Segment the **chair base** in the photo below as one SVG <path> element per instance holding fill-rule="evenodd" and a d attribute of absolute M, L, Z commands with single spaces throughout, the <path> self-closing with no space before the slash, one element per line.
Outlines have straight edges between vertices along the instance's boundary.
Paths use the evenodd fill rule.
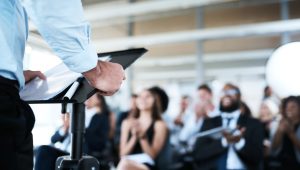
<path fill-rule="evenodd" d="M 71 159 L 70 156 L 61 156 L 63 157 L 59 157 L 56 161 L 56 165 L 55 169 L 58 170 L 99 170 L 99 163 L 96 158 L 89 156 L 83 156 L 81 159 L 77 160 Z"/>

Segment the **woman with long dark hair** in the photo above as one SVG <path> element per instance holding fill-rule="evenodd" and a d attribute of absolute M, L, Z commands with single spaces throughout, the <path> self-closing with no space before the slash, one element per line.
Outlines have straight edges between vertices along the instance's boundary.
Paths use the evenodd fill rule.
<path fill-rule="evenodd" d="M 147 89 L 140 93 L 137 99 L 137 106 L 138 110 L 134 116 L 134 119 L 126 119 L 122 124 L 121 130 L 120 151 L 121 160 L 118 166 L 118 170 L 151 170 L 156 169 L 155 160 L 158 155 L 163 147 L 167 138 L 168 131 L 165 122 L 162 120 L 161 115 L 163 111 L 161 99 L 159 95 L 155 90 L 151 89 Z"/>
<path fill-rule="evenodd" d="M 293 170 L 300 169 L 300 101 L 299 97 L 293 96 L 289 96 L 291 97 L 285 98 L 282 102 L 282 118 L 279 123 L 279 124 L 272 141 L 272 153 L 275 158 L 279 163 L 280 167 L 277 168 L 287 168 Z"/>
<path fill-rule="evenodd" d="M 95 94 L 85 102 L 87 109 L 93 109 L 94 113 L 95 113 L 91 119 L 91 121 L 87 122 L 88 126 L 86 129 L 86 133 L 84 139 L 84 153 L 94 156 L 101 159 L 103 158 L 98 156 L 101 155 L 104 150 L 109 142 L 109 134 L 115 130 L 111 128 L 116 124 L 111 122 L 113 114 L 109 109 L 104 97 L 99 94 Z M 63 126 L 60 127 L 52 137 L 51 140 L 52 144 L 60 143 L 59 148 L 52 146 L 44 145 L 38 148 L 36 152 L 36 159 L 35 170 L 55 170 L 55 162 L 58 157 L 69 154 L 70 146 L 69 120 L 68 112 L 67 113 L 63 120 Z"/>
<path fill-rule="evenodd" d="M 93 111 L 97 114 L 94 114 L 87 128 L 86 129 L 85 140 L 86 146 L 85 144 L 86 153 L 93 155 L 93 154 L 102 152 L 105 147 L 110 143 L 111 143 L 114 135 L 115 127 L 115 116 L 113 112 L 111 112 L 108 106 L 104 97 L 98 93 L 88 99 L 85 103 L 87 109 L 93 109 Z"/>

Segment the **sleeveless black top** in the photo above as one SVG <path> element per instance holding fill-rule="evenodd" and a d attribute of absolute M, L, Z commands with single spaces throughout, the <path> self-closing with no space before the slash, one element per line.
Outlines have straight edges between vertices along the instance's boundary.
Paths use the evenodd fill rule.
<path fill-rule="evenodd" d="M 152 122 L 146 131 L 146 138 L 150 145 L 152 144 L 154 136 L 154 127 L 155 121 L 152 121 Z M 136 154 L 143 153 L 142 147 L 141 146 L 139 142 L 136 142 L 136 143 L 131 153 L 129 154 Z M 128 140 L 130 139 L 132 135 L 131 134 L 130 132 Z"/>
<path fill-rule="evenodd" d="M 283 137 L 282 145 L 282 149 L 280 153 L 279 152 L 279 157 L 283 165 L 283 167 L 289 167 L 291 169 L 298 169 L 300 168 L 300 164 L 297 159 L 295 151 L 294 145 L 288 136 L 285 134 Z M 299 124 L 294 127 L 295 134 L 297 132 L 295 131 L 299 128 Z"/>

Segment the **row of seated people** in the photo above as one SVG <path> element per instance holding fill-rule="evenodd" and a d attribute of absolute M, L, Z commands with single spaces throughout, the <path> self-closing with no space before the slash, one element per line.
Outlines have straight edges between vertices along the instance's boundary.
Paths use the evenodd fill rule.
<path fill-rule="evenodd" d="M 113 113 L 109 111 L 108 107 L 103 96 L 97 94 L 93 96 L 85 102 L 87 109 L 92 109 L 96 114 L 92 117 L 88 126 L 87 126 L 84 138 L 84 153 L 95 157 L 99 160 L 101 169 L 108 169 L 114 166 L 108 163 L 118 164 L 118 169 L 144 169 L 156 169 L 157 164 L 162 159 L 156 159 L 167 141 L 168 130 L 166 125 L 162 119 L 161 113 L 165 111 L 167 107 L 161 108 L 160 95 L 157 91 L 162 92 L 166 95 L 161 88 L 154 87 L 154 88 L 147 89 L 140 93 L 139 97 L 133 96 L 133 108 L 131 112 L 126 113 L 122 113 L 117 122 L 117 129 L 115 130 L 116 123 Z M 37 149 L 36 153 L 35 170 L 55 170 L 55 161 L 59 156 L 68 155 L 70 151 L 70 149 L 69 115 L 67 114 L 63 116 L 63 126 L 58 129 L 51 139 L 52 145 L 47 145 L 41 146 Z"/>
<path fill-rule="evenodd" d="M 94 95 L 85 102 L 86 107 L 88 112 L 95 113 L 91 115 L 89 114 L 86 119 L 86 127 L 84 139 L 84 145 L 83 150 L 85 154 L 91 155 L 99 159 L 97 160 L 112 161 L 113 163 L 113 157 L 114 150 L 112 144 L 113 139 L 114 135 L 115 123 L 115 118 L 114 113 L 110 111 L 108 106 L 104 97 L 98 94 Z M 70 154 L 71 146 L 71 137 L 69 125 L 70 125 L 70 118 L 69 113 L 62 114 L 62 124 L 51 138 L 51 145 L 44 145 L 39 147 L 36 151 L 35 170 L 55 170 L 55 165 L 56 159 L 61 156 L 68 155 Z M 108 167 L 106 163 L 104 167 Z"/>
<path fill-rule="evenodd" d="M 97 116 L 102 118 L 93 118 L 86 131 L 85 142 L 85 153 L 97 157 L 100 162 L 107 163 L 112 160 L 119 170 L 134 170 L 171 169 L 175 170 L 186 169 L 212 169 L 282 169 L 288 165 L 289 169 L 300 169 L 299 163 L 300 137 L 299 131 L 300 113 L 300 101 L 298 97 L 290 97 L 283 100 L 281 112 L 283 116 L 279 119 L 274 119 L 270 122 L 261 122 L 251 116 L 251 111 L 241 99 L 241 93 L 238 87 L 232 84 L 226 84 L 222 91 L 219 107 L 213 106 L 211 99 L 211 91 L 207 85 L 200 86 L 198 90 L 200 99 L 193 110 L 195 112 L 189 116 L 181 114 L 174 120 L 170 121 L 164 114 L 168 106 L 168 97 L 162 89 L 157 87 L 150 88 L 143 91 L 137 96 L 132 96 L 131 110 L 120 114 L 115 124 L 115 119 L 112 113 L 108 110 L 99 108 Z M 49 156 L 52 152 L 49 151 L 50 146 L 41 146 L 37 152 L 36 165 L 36 169 L 54 169 L 55 159 L 59 156 L 67 154 L 67 152 L 57 152 L 50 160 Z M 103 97 L 96 95 L 94 102 L 93 107 L 105 102 Z M 265 130 L 270 124 L 274 124 L 271 129 L 274 130 L 266 136 Z M 212 132 L 217 129 L 218 131 L 208 134 L 207 132 Z M 264 139 L 270 140 L 269 145 Z M 106 114 L 103 114 L 103 110 L 106 110 Z M 182 102 L 182 106 L 186 105 Z M 57 133 L 64 134 L 58 131 Z"/>
<path fill-rule="evenodd" d="M 226 84 L 222 90 L 219 107 L 215 107 L 212 103 L 212 90 L 206 85 L 199 86 L 197 93 L 201 101 L 196 104 L 193 113 L 189 114 L 186 109 L 189 102 L 188 97 L 183 97 L 181 103 L 181 111 L 172 123 L 176 125 L 173 128 L 171 142 L 175 149 L 173 162 L 176 163 L 180 162 L 181 167 L 178 169 L 287 169 L 300 169 L 300 161 L 299 157 L 300 149 L 300 136 L 299 132 L 300 128 L 300 97 L 292 96 L 283 99 L 280 105 L 275 104 L 277 100 L 273 98 L 270 94 L 265 96 L 260 109 L 258 119 L 253 118 L 251 111 L 241 99 L 241 93 L 238 87 L 232 84 Z M 203 135 L 211 130 L 218 130 L 219 126 L 224 129 L 219 133 L 215 133 L 208 135 Z M 204 132 L 201 137 L 199 133 Z"/>

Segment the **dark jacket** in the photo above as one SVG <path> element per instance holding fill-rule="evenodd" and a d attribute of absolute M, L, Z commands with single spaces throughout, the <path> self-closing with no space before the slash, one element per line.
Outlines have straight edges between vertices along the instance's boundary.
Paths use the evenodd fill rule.
<path fill-rule="evenodd" d="M 51 143 L 54 144 L 57 142 L 62 142 L 66 139 L 69 134 L 69 132 L 68 132 L 64 135 L 62 136 L 59 132 L 59 130 L 62 128 L 60 127 L 51 138 Z"/>
<path fill-rule="evenodd" d="M 102 114 L 96 114 L 93 116 L 89 125 L 86 129 L 85 138 L 85 149 L 84 147 L 85 153 L 90 154 L 93 152 L 102 152 L 104 149 L 109 140 L 108 139 L 110 125 L 109 127 L 109 115 L 105 113 L 100 113 Z"/>
<path fill-rule="evenodd" d="M 241 127 L 247 128 L 244 135 L 245 143 L 244 147 L 240 150 L 236 151 L 239 157 L 244 164 L 248 169 L 259 169 L 262 164 L 263 156 L 263 127 L 261 123 L 256 119 L 241 115 L 240 116 L 237 123 Z M 193 153 L 193 156 L 195 160 L 197 167 L 201 169 L 217 169 L 217 164 L 216 162 L 220 157 L 222 155 L 229 150 L 227 147 L 223 147 L 221 142 L 221 138 L 215 139 L 208 137 L 203 137 L 197 139 Z M 200 131 L 204 131 L 222 126 L 222 116 L 218 116 L 213 118 L 209 118 L 205 120 L 202 127 Z"/>

